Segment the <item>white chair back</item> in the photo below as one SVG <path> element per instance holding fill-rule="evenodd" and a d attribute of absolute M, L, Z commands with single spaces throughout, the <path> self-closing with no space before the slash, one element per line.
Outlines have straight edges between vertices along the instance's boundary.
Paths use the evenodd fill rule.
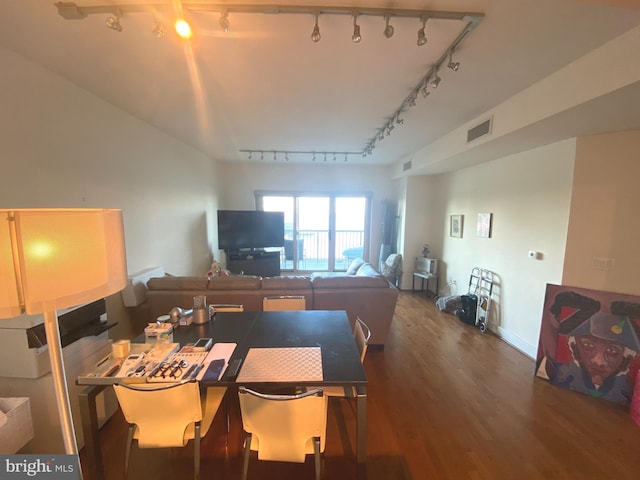
<path fill-rule="evenodd" d="M 273 297 L 264 297 L 263 302 L 263 311 L 275 311 L 298 310 L 306 310 L 306 300 L 304 296 L 275 296 Z"/>

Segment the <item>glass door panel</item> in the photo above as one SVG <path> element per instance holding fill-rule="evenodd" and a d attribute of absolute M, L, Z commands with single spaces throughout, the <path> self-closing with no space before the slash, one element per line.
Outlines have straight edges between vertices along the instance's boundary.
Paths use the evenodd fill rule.
<path fill-rule="evenodd" d="M 280 211 L 284 212 L 284 247 L 280 249 L 281 253 L 280 270 L 297 270 L 297 264 L 299 251 L 296 251 L 293 247 L 295 241 L 296 231 L 294 221 L 294 198 L 289 196 L 266 196 L 262 198 L 262 209 L 265 211 Z"/>
<path fill-rule="evenodd" d="M 334 270 L 346 270 L 353 259 L 358 258 L 364 258 L 364 244 L 366 209 L 366 197 L 336 197 L 335 220 L 335 244 L 334 248 L 335 256 L 335 266 Z"/>
<path fill-rule="evenodd" d="M 324 271 L 329 270 L 329 223 L 330 201 L 329 197 L 298 197 L 298 204 L 297 227 L 298 239 L 302 242 L 303 248 L 303 257 L 302 261 L 298 263 L 299 270 L 316 271 Z"/>

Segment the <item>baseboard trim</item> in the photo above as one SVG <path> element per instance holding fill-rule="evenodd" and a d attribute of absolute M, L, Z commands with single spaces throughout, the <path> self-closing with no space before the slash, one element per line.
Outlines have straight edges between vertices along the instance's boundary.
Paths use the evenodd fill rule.
<path fill-rule="evenodd" d="M 501 327 L 498 327 L 498 334 L 501 339 L 521 352 L 533 360 L 535 360 L 537 356 L 537 346 L 532 345 L 523 339 Z"/>

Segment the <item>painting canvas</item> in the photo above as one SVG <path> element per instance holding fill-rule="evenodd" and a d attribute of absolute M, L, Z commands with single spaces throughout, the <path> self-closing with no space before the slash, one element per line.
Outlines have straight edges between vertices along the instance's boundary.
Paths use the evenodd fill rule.
<path fill-rule="evenodd" d="M 477 225 L 476 234 L 478 237 L 489 238 L 491 237 L 491 229 L 492 213 L 478 213 L 477 220 Z"/>
<path fill-rule="evenodd" d="M 627 406 L 630 402 L 636 374 L 640 366 L 640 297 L 636 296 L 572 287 L 547 284 L 536 365 L 536 375 L 562 387 Z"/>

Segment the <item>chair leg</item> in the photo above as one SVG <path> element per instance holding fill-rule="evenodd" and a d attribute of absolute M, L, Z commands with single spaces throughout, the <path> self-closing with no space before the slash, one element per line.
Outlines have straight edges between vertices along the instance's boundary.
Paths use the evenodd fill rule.
<path fill-rule="evenodd" d="M 136 424 L 131 424 L 129 425 L 125 455 L 125 474 L 129 473 L 128 472 L 129 463 L 132 443 L 133 443 L 133 439 L 136 426 L 134 425 Z"/>
<path fill-rule="evenodd" d="M 200 443 L 201 427 L 200 422 L 195 422 L 194 441 L 194 479 L 197 480 L 199 479 L 200 471 Z"/>
<path fill-rule="evenodd" d="M 247 480 L 249 460 L 251 451 L 251 447 L 252 435 L 248 433 L 245 439 L 243 465 L 242 480 Z"/>
<path fill-rule="evenodd" d="M 321 480 L 321 461 L 320 442 L 321 442 L 319 437 L 314 437 L 313 440 L 314 447 L 315 469 L 315 476 L 316 480 Z"/>

